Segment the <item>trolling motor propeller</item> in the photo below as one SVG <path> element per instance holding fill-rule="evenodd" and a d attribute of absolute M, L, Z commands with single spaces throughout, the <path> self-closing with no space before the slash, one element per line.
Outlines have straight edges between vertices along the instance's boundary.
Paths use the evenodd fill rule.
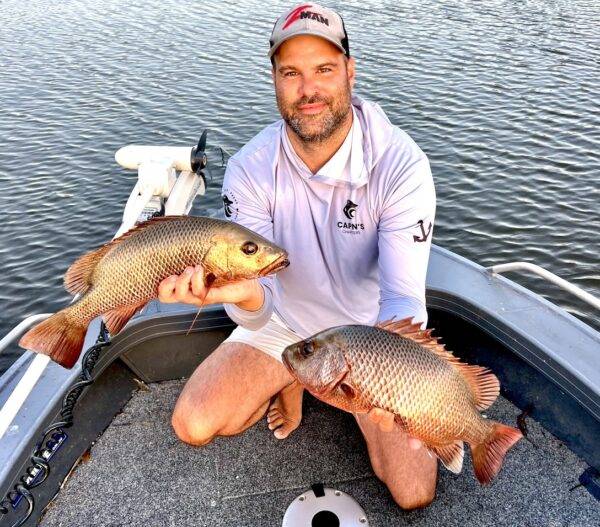
<path fill-rule="evenodd" d="M 204 130 L 201 135 L 198 142 L 197 146 L 192 148 L 191 153 L 190 161 L 190 165 L 193 171 L 198 175 L 202 175 L 201 172 L 207 165 L 207 157 L 205 151 L 206 147 L 207 135 L 208 130 Z"/>

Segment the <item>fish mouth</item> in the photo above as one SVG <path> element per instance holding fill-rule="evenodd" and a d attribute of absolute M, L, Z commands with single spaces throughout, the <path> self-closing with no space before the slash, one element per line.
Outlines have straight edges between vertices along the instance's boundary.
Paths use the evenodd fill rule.
<path fill-rule="evenodd" d="M 259 271 L 259 276 L 263 277 L 267 275 L 278 271 L 289 266 L 290 263 L 287 257 L 287 254 L 283 254 L 273 262 L 265 267 Z"/>

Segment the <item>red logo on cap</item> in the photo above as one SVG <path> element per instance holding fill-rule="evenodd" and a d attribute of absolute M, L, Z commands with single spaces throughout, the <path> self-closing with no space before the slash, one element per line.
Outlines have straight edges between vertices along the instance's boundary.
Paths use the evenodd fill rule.
<path fill-rule="evenodd" d="M 282 30 L 284 30 L 288 27 L 294 22 L 299 19 L 301 14 L 304 9 L 312 7 L 312 5 L 308 4 L 306 4 L 298 7 L 291 12 L 286 18 L 287 21 L 282 28 Z"/>

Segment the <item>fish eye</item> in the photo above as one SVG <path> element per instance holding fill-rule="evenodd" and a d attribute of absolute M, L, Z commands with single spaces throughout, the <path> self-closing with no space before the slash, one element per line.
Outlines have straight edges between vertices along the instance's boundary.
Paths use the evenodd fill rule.
<path fill-rule="evenodd" d="M 301 345 L 300 352 L 303 357 L 308 357 L 312 355 L 314 351 L 314 348 L 312 342 L 308 341 L 307 343 L 306 341 Z"/>
<path fill-rule="evenodd" d="M 248 241 L 243 244 L 241 248 L 243 253 L 247 255 L 252 255 L 254 254 L 258 251 L 258 247 L 256 243 L 249 241 Z"/>

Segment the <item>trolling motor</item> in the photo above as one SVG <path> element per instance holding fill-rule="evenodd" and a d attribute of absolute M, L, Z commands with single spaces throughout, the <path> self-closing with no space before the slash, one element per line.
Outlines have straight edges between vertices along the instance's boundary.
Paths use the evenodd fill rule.
<path fill-rule="evenodd" d="M 207 130 L 204 130 L 196 146 L 188 147 L 130 145 L 120 148 L 115 155 L 115 161 L 124 168 L 138 170 L 138 180 L 127 201 L 123 215 L 123 221 L 115 236 L 118 237 L 139 222 L 144 221 L 156 215 L 186 215 L 192 207 L 194 198 L 198 195 L 204 195 L 206 187 L 206 180 L 203 170 L 207 164 L 206 148 Z"/>

